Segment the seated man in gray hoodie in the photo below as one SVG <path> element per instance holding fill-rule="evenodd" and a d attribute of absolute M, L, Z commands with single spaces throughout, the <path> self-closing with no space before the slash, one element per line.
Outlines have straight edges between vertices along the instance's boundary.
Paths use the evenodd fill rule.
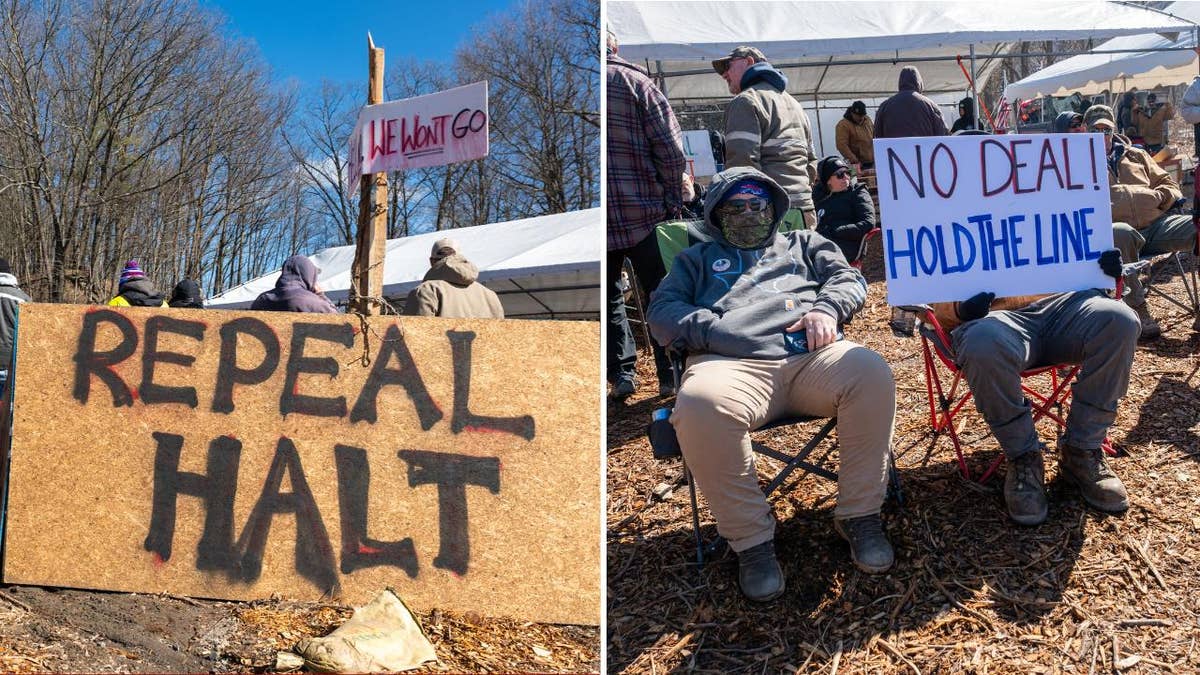
<path fill-rule="evenodd" d="M 717 522 L 718 530 L 739 556 L 739 585 L 751 600 L 768 601 L 782 594 L 785 582 L 773 548 L 775 519 L 758 483 L 749 431 L 785 415 L 836 416 L 841 465 L 834 528 L 850 543 L 852 558 L 866 572 L 885 572 L 895 557 L 878 515 L 884 499 L 895 406 L 895 388 L 890 368 L 879 354 L 841 338 L 840 326 L 864 306 L 867 285 L 860 273 L 849 265 L 837 245 L 813 231 L 777 232 L 789 204 L 788 194 L 773 180 L 755 169 L 735 167 L 715 176 L 704 202 L 704 233 L 712 239 L 683 250 L 651 298 L 648 314 L 652 335 L 663 345 L 685 350 L 689 355 L 671 419 L 683 454 Z"/>

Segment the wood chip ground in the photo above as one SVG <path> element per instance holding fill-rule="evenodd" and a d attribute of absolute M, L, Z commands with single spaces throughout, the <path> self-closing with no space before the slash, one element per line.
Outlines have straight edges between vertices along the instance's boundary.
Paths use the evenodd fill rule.
<path fill-rule="evenodd" d="M 701 567 L 696 566 L 686 486 L 658 500 L 655 487 L 680 481 L 680 463 L 654 461 L 644 434 L 653 409 L 671 403 L 658 395 L 652 363 L 644 354 L 639 363 L 640 388 L 626 405 L 608 404 L 607 545 L 608 664 L 610 672 L 831 673 L 1200 673 L 1200 341 L 1188 315 L 1156 298 L 1150 303 L 1164 330 L 1162 339 L 1138 346 L 1129 388 L 1110 434 L 1123 453 L 1111 463 L 1131 493 L 1132 506 L 1124 516 L 1107 516 L 1084 507 L 1076 493 L 1057 480 L 1054 456 L 1047 457 L 1050 516 L 1040 527 L 1017 527 L 1005 516 L 999 479 L 980 486 L 959 478 L 949 440 L 930 435 L 919 339 L 898 339 L 890 333 L 879 247 L 874 248 L 865 267 L 870 286 L 867 307 L 846 330 L 847 337 L 880 352 L 893 367 L 899 392 L 894 442 L 905 500 L 902 506 L 889 502 L 883 515 L 898 558 L 890 573 L 870 576 L 855 570 L 845 543 L 831 529 L 835 485 L 809 476 L 784 486 L 770 501 L 778 521 L 776 546 L 788 581 L 783 598 L 762 607 L 742 599 L 736 585 L 736 561 L 730 553 Z M 978 473 L 999 450 L 970 404 L 960 419 L 969 463 Z M 801 443 L 813 429 L 768 431 L 774 442 Z M 701 531 L 706 540 L 715 537 L 715 524 L 701 501 Z M 1178 276 L 1164 275 L 1159 282 L 1173 293 L 1183 290 Z M 1056 437 L 1052 424 L 1040 424 L 1041 437 L 1053 447 Z"/>

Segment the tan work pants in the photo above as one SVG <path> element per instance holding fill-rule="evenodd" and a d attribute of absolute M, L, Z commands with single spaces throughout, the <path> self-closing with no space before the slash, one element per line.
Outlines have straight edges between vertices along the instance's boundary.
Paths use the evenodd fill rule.
<path fill-rule="evenodd" d="M 835 518 L 849 518 L 878 513 L 885 498 L 889 450 L 892 439 L 895 408 L 895 386 L 890 368 L 878 353 L 844 339 L 813 352 L 780 360 L 755 360 L 706 355 L 689 358 L 672 417 L 685 459 L 717 522 L 718 530 L 736 553 L 774 538 L 775 519 L 759 485 L 749 431 L 781 417 L 795 415 L 838 416 L 837 435 L 840 450 L 839 489 Z"/>

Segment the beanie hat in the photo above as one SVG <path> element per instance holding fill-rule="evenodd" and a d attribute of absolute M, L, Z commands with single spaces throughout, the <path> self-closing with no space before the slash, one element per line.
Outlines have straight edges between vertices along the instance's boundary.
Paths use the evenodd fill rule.
<path fill-rule="evenodd" d="M 841 169 L 845 169 L 850 170 L 847 164 L 840 156 L 832 155 L 824 158 L 818 163 L 818 175 L 820 184 L 825 184 L 830 178 Z"/>
<path fill-rule="evenodd" d="M 866 107 L 864 102 L 860 100 L 856 100 L 851 104 L 850 109 L 852 112 L 865 115 L 867 111 L 866 112 Z"/>
<path fill-rule="evenodd" d="M 0 258 L 0 273 L 11 274 L 11 268 L 10 264 L 8 260 L 4 258 Z"/>
<path fill-rule="evenodd" d="M 121 273 L 119 283 L 123 285 L 127 282 L 147 278 L 136 260 L 129 260 Z"/>

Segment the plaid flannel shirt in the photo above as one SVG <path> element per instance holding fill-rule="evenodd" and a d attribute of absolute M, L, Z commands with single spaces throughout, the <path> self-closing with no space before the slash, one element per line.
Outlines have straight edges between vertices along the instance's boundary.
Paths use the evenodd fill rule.
<path fill-rule="evenodd" d="M 682 175 L 686 168 L 681 131 L 668 101 L 645 72 L 615 55 L 607 56 L 607 250 L 629 249 L 646 237 L 658 223 L 679 216 L 682 199 Z"/>

